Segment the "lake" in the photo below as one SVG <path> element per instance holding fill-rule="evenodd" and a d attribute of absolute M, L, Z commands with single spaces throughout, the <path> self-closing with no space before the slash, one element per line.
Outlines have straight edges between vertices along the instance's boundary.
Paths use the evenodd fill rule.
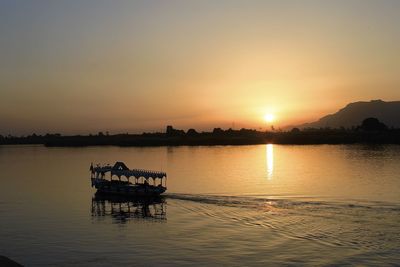
<path fill-rule="evenodd" d="M 0 254 L 9 257 L 26 266 L 183 266 L 196 265 L 200 266 L 335 265 L 394 265 L 400 263 L 400 146 L 333 145 L 301 146 L 268 144 L 248 146 L 124 148 L 117 147 L 49 148 L 38 146 L 0 146 Z M 123 160 L 129 167 L 164 171 L 168 172 L 167 193 L 163 201 L 147 204 L 96 198 L 90 184 L 89 163 L 112 163 Z"/>

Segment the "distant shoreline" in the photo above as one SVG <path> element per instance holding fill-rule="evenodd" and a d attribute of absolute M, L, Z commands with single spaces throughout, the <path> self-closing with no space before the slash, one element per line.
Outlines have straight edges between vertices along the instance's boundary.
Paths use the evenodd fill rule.
<path fill-rule="evenodd" d="M 210 146 L 233 145 L 243 145 L 266 144 L 270 143 L 277 144 L 309 145 L 322 144 L 400 144 L 400 129 L 395 129 L 380 131 L 369 131 L 342 129 L 315 129 L 301 130 L 297 129 L 286 132 L 262 132 L 254 130 L 243 129 L 239 130 L 222 130 L 218 128 L 212 132 L 207 132 L 199 133 L 191 131 L 185 132 L 173 129 L 166 133 L 121 134 L 113 135 L 107 135 L 100 133 L 96 135 L 87 135 L 63 136 L 58 134 L 34 135 L 23 137 L 4 137 L 0 138 L 0 145 L 27 144 L 40 144 L 49 147 L 78 147 L 95 146 L 144 147 L 167 146 Z"/>

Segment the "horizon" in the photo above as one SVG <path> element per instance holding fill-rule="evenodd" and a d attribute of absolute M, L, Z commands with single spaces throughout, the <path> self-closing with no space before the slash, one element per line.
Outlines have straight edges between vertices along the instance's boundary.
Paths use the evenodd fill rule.
<path fill-rule="evenodd" d="M 96 132 L 81 132 L 77 133 L 71 132 L 72 133 L 54 132 L 34 132 L 22 134 L 17 135 L 0 133 L 0 135 L 5 137 L 9 136 L 16 137 L 22 137 L 35 135 L 42 136 L 48 134 L 52 135 L 57 134 L 61 134 L 62 136 L 87 135 L 96 135 L 100 133 L 112 135 L 120 135 L 125 134 L 134 135 L 138 135 L 146 133 L 161 133 L 165 132 L 166 128 L 170 126 L 174 127 L 174 129 L 183 130 L 186 132 L 191 129 L 193 129 L 200 133 L 212 132 L 214 129 L 219 128 L 223 130 L 227 130 L 231 129 L 236 131 L 237 130 L 246 129 L 244 130 L 267 131 L 271 131 L 271 127 L 275 127 L 275 130 L 280 130 L 287 131 L 297 127 L 301 127 L 302 125 L 316 122 L 320 119 L 328 115 L 332 115 L 338 112 L 340 110 L 337 110 L 334 112 L 326 114 L 319 118 L 313 121 L 305 122 L 301 124 L 291 125 L 286 125 L 282 127 L 274 125 L 273 120 L 275 119 L 269 119 L 272 121 L 267 121 L 267 126 L 263 125 L 260 127 L 248 127 L 250 128 L 242 127 L 235 127 L 237 126 L 234 122 L 229 126 L 228 124 L 226 127 L 216 126 L 209 128 L 199 128 L 187 126 L 182 128 L 176 127 L 174 125 L 164 125 L 163 128 L 146 130 L 141 131 L 137 130 L 134 132 L 130 132 L 125 130 L 112 132 L 108 131 L 100 130 Z M 368 101 L 358 101 L 349 103 L 342 107 L 347 107 L 347 105 L 357 103 L 369 103 L 379 101 L 387 103 L 390 102 L 400 102 L 400 100 L 387 101 L 380 99 L 373 99 Z"/>
<path fill-rule="evenodd" d="M 249 1 L 245 2 L 223 1 L 216 3 L 212 1 L 126 2 L 71 1 L 63 2 L 42 1 L 33 3 L 3 1 L 0 5 L 0 57 L 0 134 L 20 135 L 55 133 L 67 135 L 103 132 L 118 133 L 162 132 L 167 124 L 179 129 L 206 131 L 216 127 L 231 128 L 269 129 L 272 124 L 277 129 L 315 121 L 326 115 L 334 113 L 349 103 L 377 99 L 395 101 L 400 99 L 398 71 L 400 59 L 397 47 L 400 42 L 399 17 L 400 1 L 339 1 L 324 3 L 317 1 Z"/>

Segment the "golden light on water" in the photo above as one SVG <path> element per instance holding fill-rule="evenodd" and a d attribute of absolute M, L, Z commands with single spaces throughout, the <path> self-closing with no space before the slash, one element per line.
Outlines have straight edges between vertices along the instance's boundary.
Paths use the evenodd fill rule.
<path fill-rule="evenodd" d="M 267 173 L 267 177 L 269 180 L 272 179 L 273 175 L 273 171 L 274 167 L 273 164 L 274 166 L 273 144 L 267 144 L 266 147 L 266 161 Z"/>

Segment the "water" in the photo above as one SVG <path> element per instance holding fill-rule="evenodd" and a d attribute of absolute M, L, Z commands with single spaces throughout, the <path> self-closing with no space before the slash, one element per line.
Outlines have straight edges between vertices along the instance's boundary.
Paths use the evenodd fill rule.
<path fill-rule="evenodd" d="M 117 266 L 176 266 L 199 265 L 219 266 L 314 265 L 392 265 L 400 263 L 400 164 L 400 146 L 300 146 L 256 145 L 252 146 L 128 148 L 106 147 L 72 148 L 47 148 L 40 146 L 0 146 L 0 253 L 28 266 Z M 89 181 L 89 162 L 112 163 L 119 160 L 132 167 L 162 170 L 168 173 L 168 195 L 157 203 L 138 203 L 95 197 Z"/>

